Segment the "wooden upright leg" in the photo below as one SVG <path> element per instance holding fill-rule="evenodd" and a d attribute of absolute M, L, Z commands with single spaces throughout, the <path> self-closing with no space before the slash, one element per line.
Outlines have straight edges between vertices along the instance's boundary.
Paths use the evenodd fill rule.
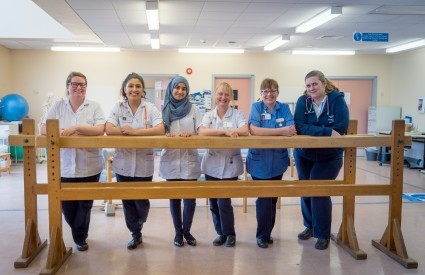
<path fill-rule="evenodd" d="M 330 238 L 339 245 L 356 259 L 359 260 L 363 260 L 367 258 L 367 254 L 359 248 L 356 232 L 354 224 L 355 204 L 355 195 L 343 196 L 343 211 L 342 222 L 339 231 L 337 235 L 332 234 Z M 344 181 L 348 184 L 355 184 L 356 166 L 356 160 L 357 148 L 346 148 L 344 156 Z M 352 135 L 357 133 L 357 121 L 351 120 L 349 126 L 347 133 Z"/>
<path fill-rule="evenodd" d="M 59 120 L 47 120 L 47 132 L 46 137 L 48 157 L 47 156 L 48 172 L 48 191 L 49 213 L 50 245 L 45 269 L 40 274 L 45 275 L 55 274 L 56 272 L 71 254 L 73 250 L 70 248 L 66 249 L 63 241 L 62 230 L 62 211 L 60 194 L 61 192 L 61 182 L 60 159 L 60 147 L 59 124 Z"/>
<path fill-rule="evenodd" d="M 409 258 L 405 245 L 401 229 L 402 201 L 404 153 L 404 141 L 405 121 L 403 120 L 393 121 L 392 131 L 391 152 L 391 167 L 390 184 L 393 191 L 390 196 L 389 207 L 389 218 L 387 227 L 380 241 L 373 239 L 371 244 L 387 255 L 401 264 L 405 267 L 411 269 L 419 267 L 417 261 Z"/>
<path fill-rule="evenodd" d="M 25 237 L 21 255 L 14 263 L 14 268 L 27 268 L 32 261 L 47 244 L 47 240 L 41 240 L 38 232 L 37 201 L 37 195 L 34 190 L 36 186 L 36 151 L 35 146 L 25 146 L 23 151 L 24 155 L 23 163 L 24 165 L 24 194 L 25 216 Z M 32 119 L 24 119 L 23 122 L 22 135 L 35 135 L 35 121 Z"/>

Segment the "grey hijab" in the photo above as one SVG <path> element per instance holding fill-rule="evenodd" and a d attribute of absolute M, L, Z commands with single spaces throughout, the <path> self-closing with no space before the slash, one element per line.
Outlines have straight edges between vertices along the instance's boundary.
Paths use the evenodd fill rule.
<path fill-rule="evenodd" d="M 170 133 L 171 122 L 182 118 L 186 116 L 190 112 L 192 105 L 189 100 L 188 94 L 190 90 L 188 81 L 184 77 L 178 76 L 171 80 L 166 89 L 164 100 L 164 106 L 162 112 L 162 116 L 166 129 L 166 133 Z M 173 90 L 179 83 L 185 83 L 187 90 L 186 97 L 181 100 L 176 100 L 172 95 Z"/>

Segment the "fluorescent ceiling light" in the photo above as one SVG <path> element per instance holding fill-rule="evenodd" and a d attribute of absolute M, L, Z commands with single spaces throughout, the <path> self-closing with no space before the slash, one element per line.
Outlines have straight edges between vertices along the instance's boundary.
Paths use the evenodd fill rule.
<path fill-rule="evenodd" d="M 160 45 L 159 34 L 151 34 L 151 48 L 154 49 L 160 49 Z"/>
<path fill-rule="evenodd" d="M 178 51 L 182 53 L 237 53 L 239 54 L 244 53 L 244 49 L 216 49 L 198 48 L 182 48 L 178 50 Z"/>
<path fill-rule="evenodd" d="M 276 39 L 271 42 L 264 47 L 264 51 L 271 51 L 279 47 L 288 42 L 289 42 L 289 35 L 281 35 Z"/>
<path fill-rule="evenodd" d="M 102 47 L 66 47 L 58 46 L 54 46 L 50 48 L 53 51 L 63 51 L 82 52 L 120 52 L 120 48 Z"/>
<path fill-rule="evenodd" d="M 331 51 L 312 50 L 294 50 L 293 49 L 292 54 L 297 55 L 355 55 L 355 51 L 337 51 L 339 50 Z"/>
<path fill-rule="evenodd" d="M 312 18 L 308 20 L 300 25 L 296 27 L 296 33 L 304 33 L 309 31 L 329 21 L 342 14 L 342 7 L 331 7 Z"/>
<path fill-rule="evenodd" d="M 154 1 L 146 1 L 146 13 L 147 17 L 148 25 L 149 30 L 159 30 L 159 19 L 158 4 L 158 0 Z"/>
<path fill-rule="evenodd" d="M 393 47 L 386 49 L 386 53 L 394 53 L 411 49 L 420 47 L 425 46 L 425 39 L 421 39 L 423 40 L 420 40 L 412 42 L 405 44 L 399 46 Z"/>
<path fill-rule="evenodd" d="M 160 49 L 160 43 L 159 38 L 155 39 L 151 39 L 151 48 L 154 49 Z"/>

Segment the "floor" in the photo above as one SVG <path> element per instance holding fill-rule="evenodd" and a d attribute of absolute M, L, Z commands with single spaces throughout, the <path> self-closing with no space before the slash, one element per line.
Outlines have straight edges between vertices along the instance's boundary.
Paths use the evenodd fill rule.
<path fill-rule="evenodd" d="M 64 240 L 66 247 L 73 247 L 73 253 L 56 274 L 80 275 L 100 274 L 105 275 L 114 274 L 241 274 L 245 275 L 256 274 L 328 274 L 369 274 L 378 275 L 425 274 L 425 248 L 423 231 L 425 227 L 425 203 L 403 202 L 403 213 L 402 228 L 409 257 L 419 262 L 419 269 L 406 269 L 371 245 L 371 240 L 380 239 L 387 225 L 388 198 L 384 196 L 373 197 L 357 197 L 355 224 L 360 248 L 367 253 L 367 260 L 356 260 L 343 249 L 331 242 L 329 249 L 322 251 L 314 249 L 315 239 L 304 241 L 297 240 L 296 235 L 303 229 L 299 203 L 299 198 L 282 198 L 281 207 L 277 212 L 276 225 L 273 232 L 274 242 L 267 250 L 257 247 L 255 237 L 256 224 L 254 198 L 248 199 L 248 212 L 243 214 L 242 199 L 233 199 L 236 223 L 237 243 L 235 248 L 215 247 L 211 244 L 216 235 L 213 228 L 210 212 L 205 199 L 198 199 L 192 232 L 198 241 L 198 246 L 177 248 L 172 245 L 174 234 L 167 200 L 151 200 L 151 209 L 148 220 L 143 230 L 144 243 L 131 252 L 125 248 L 131 237 L 125 225 L 120 200 L 114 201 L 118 205 L 114 216 L 108 218 L 102 210 L 103 201 L 96 201 L 92 211 L 92 218 L 88 241 L 90 248 L 85 252 L 76 251 L 67 225 L 64 221 Z M 11 174 L 1 173 L 0 180 L 0 232 L 2 239 L 0 250 L 0 274 L 39 274 L 46 264 L 47 248 L 44 249 L 28 268 L 14 269 L 14 261 L 20 256 L 24 237 L 23 166 L 19 164 L 13 164 Z M 379 166 L 378 162 L 368 161 L 363 157 L 357 157 L 357 183 L 388 183 L 389 165 Z M 404 193 L 425 193 L 425 175 L 418 170 L 404 168 Z M 47 196 L 39 196 L 38 201 L 39 234 L 42 239 L 47 239 L 48 232 Z M 333 232 L 337 233 L 341 221 L 342 201 L 340 197 L 333 197 Z M 37 182 L 46 182 L 46 164 L 37 164 Z M 285 178 L 289 178 L 289 170 Z"/>

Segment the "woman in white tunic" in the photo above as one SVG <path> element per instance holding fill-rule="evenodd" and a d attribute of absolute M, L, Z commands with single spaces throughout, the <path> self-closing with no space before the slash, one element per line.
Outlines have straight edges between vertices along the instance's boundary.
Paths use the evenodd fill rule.
<path fill-rule="evenodd" d="M 227 83 L 224 82 L 218 85 L 214 94 L 215 100 L 215 109 L 206 113 L 199 128 L 199 135 L 236 137 L 249 135 L 249 129 L 245 118 L 242 112 L 229 106 L 231 101 L 233 101 L 233 88 Z M 243 174 L 243 162 L 240 149 L 208 149 L 203 157 L 201 167 L 202 171 L 205 175 L 206 180 L 237 180 L 239 176 Z M 236 239 L 233 208 L 231 204 L 231 198 L 210 198 L 210 208 L 215 229 L 218 235 L 213 242 L 213 246 L 219 246 L 224 244 L 227 248 L 235 246 Z"/>
<path fill-rule="evenodd" d="M 166 136 L 171 137 L 177 136 L 184 137 L 189 137 L 197 133 L 197 130 L 201 123 L 202 116 L 198 107 L 190 103 L 188 96 L 190 90 L 188 81 L 184 77 L 178 76 L 171 80 L 167 87 L 164 102 L 162 113 L 166 131 Z M 176 181 L 187 180 L 196 181 L 201 174 L 200 163 L 197 149 L 162 149 L 160 160 L 159 176 L 169 181 Z M 182 218 L 181 199 L 170 199 L 170 209 L 175 231 L 174 246 L 181 247 L 184 245 L 183 236 L 189 245 L 196 246 L 196 240 L 190 232 L 196 205 L 196 199 L 183 199 L 183 216 Z"/>
<path fill-rule="evenodd" d="M 152 136 L 164 134 L 164 128 L 161 114 L 158 110 L 155 105 L 145 100 L 144 80 L 141 76 L 135 73 L 130 73 L 122 83 L 121 91 L 121 95 L 124 100 L 115 105 L 108 118 L 105 129 L 107 135 L 140 136 Z M 152 181 L 154 170 L 154 154 L 153 149 L 121 148 L 123 149 L 116 149 L 113 157 L 112 168 L 115 173 L 118 182 L 131 182 Z M 143 226 L 147 219 L 150 208 L 150 203 L 148 199 L 142 199 L 138 200 L 122 200 L 123 204 L 123 208 L 126 224 L 132 235 L 132 238 L 126 247 L 131 250 L 136 248 L 139 244 L 143 242 L 141 233 Z"/>
<path fill-rule="evenodd" d="M 60 136 L 91 136 L 104 135 L 104 129 L 105 119 L 103 111 L 98 103 L 87 99 L 86 97 L 87 79 L 85 75 L 79 72 L 71 72 L 66 79 L 67 98 L 58 101 L 54 103 L 41 123 L 40 133 L 46 135 L 46 119 L 59 119 Z M 101 149 L 93 148 L 84 149 L 82 148 L 60 148 L 61 170 L 61 182 L 98 182 L 103 168 L 103 158 L 101 153 Z M 73 200 L 71 201 L 62 201 L 62 211 L 66 222 L 70 225 L 73 238 L 79 251 L 84 251 L 88 249 L 88 245 L 86 241 L 88 234 L 93 200 Z"/>

